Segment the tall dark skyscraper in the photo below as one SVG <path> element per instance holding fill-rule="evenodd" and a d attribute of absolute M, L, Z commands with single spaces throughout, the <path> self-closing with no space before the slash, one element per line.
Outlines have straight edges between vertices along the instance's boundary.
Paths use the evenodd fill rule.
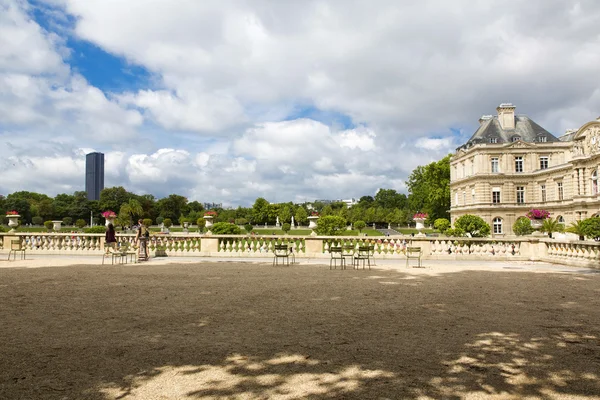
<path fill-rule="evenodd" d="M 86 155 L 86 170 L 85 187 L 88 200 L 99 200 L 100 193 L 104 188 L 104 154 L 102 153 L 95 152 Z"/>

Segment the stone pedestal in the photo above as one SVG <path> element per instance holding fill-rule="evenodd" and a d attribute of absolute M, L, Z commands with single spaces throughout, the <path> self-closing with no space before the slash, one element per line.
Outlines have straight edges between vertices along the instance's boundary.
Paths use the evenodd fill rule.
<path fill-rule="evenodd" d="M 55 220 L 57 221 L 52 221 L 53 225 L 53 230 L 58 232 L 59 230 L 60 232 L 61 228 L 62 220 Z"/>

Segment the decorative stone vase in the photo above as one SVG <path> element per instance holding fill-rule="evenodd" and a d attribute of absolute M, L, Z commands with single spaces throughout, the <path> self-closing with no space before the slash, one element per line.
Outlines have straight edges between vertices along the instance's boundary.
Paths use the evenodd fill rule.
<path fill-rule="evenodd" d="M 19 221 L 20 215 L 16 214 L 18 215 L 6 215 L 6 216 L 8 219 L 8 226 L 12 229 L 8 232 L 11 233 L 15 232 L 15 228 L 19 225 L 18 219 Z"/>
<path fill-rule="evenodd" d="M 188 223 L 187 221 L 183 223 L 184 228 L 187 229 L 189 226 L 189 221 Z"/>
<path fill-rule="evenodd" d="M 416 224 L 416 229 L 417 229 L 419 233 L 416 235 L 420 237 L 427 236 L 421 231 L 425 228 L 424 225 L 425 218 L 415 218 L 414 220 Z"/>
<path fill-rule="evenodd" d="M 209 215 L 207 215 L 202 218 L 204 218 L 206 222 L 205 227 L 208 228 L 212 227 L 213 225 L 213 216 Z"/>
<path fill-rule="evenodd" d="M 116 216 L 114 217 L 106 217 L 105 225 L 108 226 L 109 224 L 113 224 L 113 226 L 115 225 L 114 222 L 116 218 Z"/>
<path fill-rule="evenodd" d="M 317 227 L 317 221 L 319 218 L 319 216 L 308 216 L 309 224 L 308 228 L 313 229 Z"/>
<path fill-rule="evenodd" d="M 543 223 L 543 220 L 541 219 L 532 219 L 531 221 L 531 225 L 534 229 L 538 230 L 542 227 Z"/>
<path fill-rule="evenodd" d="M 52 221 L 53 225 L 53 230 L 58 232 L 59 231 L 61 230 L 61 225 L 63 221 L 61 220 L 54 220 L 56 221 Z"/>

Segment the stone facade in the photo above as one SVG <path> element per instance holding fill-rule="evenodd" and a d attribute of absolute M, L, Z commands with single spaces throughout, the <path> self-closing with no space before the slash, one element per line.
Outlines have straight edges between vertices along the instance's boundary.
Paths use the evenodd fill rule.
<path fill-rule="evenodd" d="M 513 104 L 503 104 L 497 108 L 498 116 L 485 116 L 480 119 L 480 126 L 468 142 L 457 149 L 450 162 L 451 174 L 451 214 L 452 224 L 459 217 L 466 214 L 478 215 L 491 225 L 493 237 L 513 235 L 512 226 L 516 219 L 524 215 L 532 208 L 548 209 L 552 218 L 556 218 L 567 227 L 572 222 L 600 214 L 599 176 L 600 170 L 600 118 L 584 124 L 580 129 L 569 131 L 558 139 L 525 116 L 515 115 Z"/>

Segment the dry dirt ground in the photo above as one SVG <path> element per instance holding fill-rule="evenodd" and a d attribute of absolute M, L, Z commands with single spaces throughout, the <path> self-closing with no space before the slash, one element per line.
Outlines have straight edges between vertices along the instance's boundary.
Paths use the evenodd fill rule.
<path fill-rule="evenodd" d="M 0 268 L 0 399 L 449 399 L 600 399 L 600 273 L 537 273 L 511 270 L 416 274 L 402 270 L 329 270 L 328 266 L 306 265 L 279 267 L 257 263 L 202 263 L 194 264 L 56 267 L 52 268 Z"/>

